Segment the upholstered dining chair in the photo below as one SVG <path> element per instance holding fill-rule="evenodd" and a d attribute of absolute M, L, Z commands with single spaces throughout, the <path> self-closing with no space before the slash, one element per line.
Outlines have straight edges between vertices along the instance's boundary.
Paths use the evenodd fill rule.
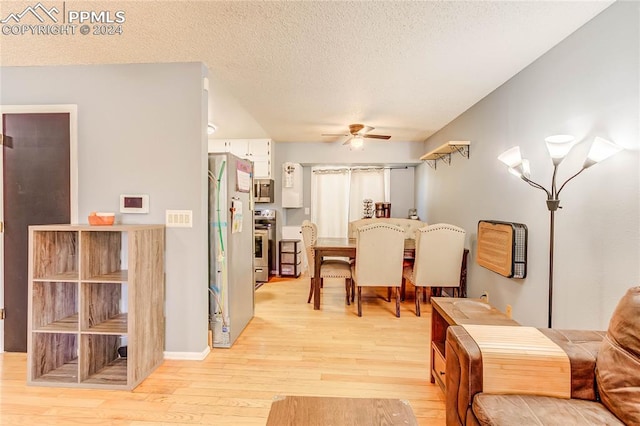
<path fill-rule="evenodd" d="M 428 301 L 431 292 L 435 289 L 452 288 L 452 293 L 459 295 L 461 276 L 461 267 L 464 254 L 464 249 L 466 230 L 452 225 L 443 223 L 439 223 L 420 228 L 416 232 L 416 243 L 415 260 L 413 266 L 406 266 L 403 271 L 403 281 L 412 283 L 415 287 L 416 316 L 420 316 L 420 288 L 423 292 L 429 287 L 426 300 Z"/>
<path fill-rule="evenodd" d="M 350 306 L 350 301 L 353 297 L 353 287 L 351 270 L 349 261 L 343 260 L 332 259 L 330 260 L 323 260 L 321 264 L 320 275 L 320 285 L 322 285 L 324 278 L 342 278 L 345 280 L 346 304 Z M 307 303 L 310 303 L 313 293 L 313 283 L 315 271 L 315 252 L 313 247 L 317 240 L 317 225 L 305 219 L 302 224 L 302 232 L 303 242 L 305 249 L 310 279 L 310 289 Z"/>
<path fill-rule="evenodd" d="M 396 299 L 396 317 L 400 317 L 400 288 L 402 281 L 405 233 L 403 228 L 394 225 L 381 223 L 373 223 L 356 228 L 356 258 L 355 263 L 352 267 L 352 277 L 357 290 L 357 296 L 358 316 L 362 316 L 362 306 L 361 295 L 362 287 L 395 287 Z"/>

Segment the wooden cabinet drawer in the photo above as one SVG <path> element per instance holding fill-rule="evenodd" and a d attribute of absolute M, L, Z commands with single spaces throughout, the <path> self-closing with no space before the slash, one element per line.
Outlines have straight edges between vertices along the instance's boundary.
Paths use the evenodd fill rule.
<path fill-rule="evenodd" d="M 444 357 L 442 353 L 434 347 L 433 349 L 434 355 L 434 363 L 433 368 L 435 376 L 441 380 L 442 384 L 446 386 L 445 369 L 446 371 L 446 362 Z"/>

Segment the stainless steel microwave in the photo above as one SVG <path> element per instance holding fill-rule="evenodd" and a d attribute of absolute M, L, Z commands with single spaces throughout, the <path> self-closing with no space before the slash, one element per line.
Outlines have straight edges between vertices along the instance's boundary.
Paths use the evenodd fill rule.
<path fill-rule="evenodd" d="M 254 201 L 257 203 L 274 203 L 274 181 L 271 179 L 254 179 Z"/>

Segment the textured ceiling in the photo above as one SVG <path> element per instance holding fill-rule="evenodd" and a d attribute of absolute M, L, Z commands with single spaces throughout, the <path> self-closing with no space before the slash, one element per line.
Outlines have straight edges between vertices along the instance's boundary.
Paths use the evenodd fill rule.
<path fill-rule="evenodd" d="M 302 2 L 174 1 L 83 1 L 42 1 L 43 5 L 67 10 L 124 11 L 126 16 L 122 35 L 98 36 L 77 34 L 72 36 L 0 36 L 0 63 L 4 66 L 201 61 L 208 67 L 211 81 L 210 118 L 219 128 L 219 137 L 270 137 L 277 141 L 322 141 L 321 133 L 346 132 L 349 123 L 363 123 L 377 128 L 372 132 L 392 135 L 391 141 L 422 141 L 506 81 L 612 3 L 608 1 L 487 1 L 365 2 L 311 1 Z M 0 20 L 37 2 L 6 2 L 0 1 Z"/>

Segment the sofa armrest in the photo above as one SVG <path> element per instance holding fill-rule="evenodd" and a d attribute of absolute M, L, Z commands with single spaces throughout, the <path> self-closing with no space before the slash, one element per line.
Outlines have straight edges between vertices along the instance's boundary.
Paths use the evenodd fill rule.
<path fill-rule="evenodd" d="M 446 413 L 447 425 L 463 425 L 476 424 L 477 421 L 471 410 L 474 395 L 483 391 L 483 382 L 482 357 L 479 347 L 463 327 L 459 326 L 452 326 L 447 329 L 446 346 Z M 561 347 L 569 357 L 571 368 L 571 397 L 576 399 L 597 400 L 595 367 L 598 349 L 606 333 L 602 331 L 568 330 L 540 329 L 540 331 Z"/>
<path fill-rule="evenodd" d="M 445 354 L 446 362 L 446 422 L 447 426 L 456 425 L 467 425 L 477 424 L 477 421 L 471 410 L 471 405 L 475 394 L 482 392 L 483 384 L 481 349 L 462 326 L 450 326 L 447 330 Z"/>
<path fill-rule="evenodd" d="M 595 371 L 597 355 L 602 341 L 607 332 L 603 331 L 573 330 L 566 330 L 546 329 L 538 329 L 563 349 L 569 358 L 571 369 L 571 398 L 589 400 L 597 400 L 597 389 Z"/>

